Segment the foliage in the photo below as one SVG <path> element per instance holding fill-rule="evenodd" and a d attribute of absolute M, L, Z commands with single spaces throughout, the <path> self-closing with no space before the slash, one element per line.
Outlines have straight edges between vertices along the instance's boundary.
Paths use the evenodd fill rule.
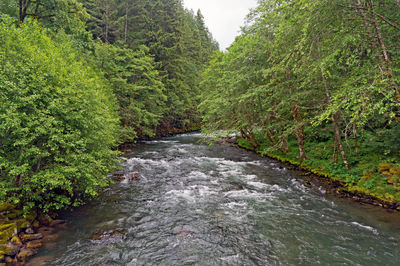
<path fill-rule="evenodd" d="M 92 68 L 80 60 L 67 36 L 60 32 L 59 42 L 52 41 L 37 23 L 29 22 L 17 27 L 13 21 L 6 16 L 2 16 L 0 24 L 0 166 L 0 201 L 22 202 L 26 208 L 38 207 L 45 211 L 82 203 L 83 199 L 97 195 L 98 189 L 107 185 L 106 174 L 114 167 L 116 154 L 111 148 L 116 145 L 116 133 L 118 129 L 118 122 L 115 97 L 106 85 L 105 80 Z"/>
<path fill-rule="evenodd" d="M 400 90 L 399 86 L 400 60 L 398 45 L 400 38 L 400 6 L 394 1 L 349 0 L 291 0 L 287 1 L 273 0 L 261 0 L 248 18 L 248 24 L 226 53 L 216 53 L 205 71 L 201 85 L 203 90 L 202 101 L 199 107 L 203 115 L 203 131 L 208 133 L 217 130 L 224 130 L 228 132 L 240 132 L 242 139 L 238 142 L 241 146 L 301 164 L 341 178 L 351 187 L 387 199 L 400 199 L 398 183 L 388 181 L 377 169 L 381 162 L 399 163 Z"/>
<path fill-rule="evenodd" d="M 153 58 L 148 55 L 149 49 L 145 46 L 140 46 L 135 50 L 106 44 L 98 43 L 96 46 L 95 56 L 96 64 L 110 82 L 119 103 L 122 126 L 121 137 L 120 135 L 121 142 L 132 142 L 137 138 L 152 137 L 165 109 L 166 96 L 164 94 L 164 86 L 154 65 L 155 65 Z"/>

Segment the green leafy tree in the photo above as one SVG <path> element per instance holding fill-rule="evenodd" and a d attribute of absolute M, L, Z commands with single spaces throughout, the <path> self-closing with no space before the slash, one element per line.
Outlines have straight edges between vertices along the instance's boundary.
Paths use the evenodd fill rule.
<path fill-rule="evenodd" d="M 116 101 L 106 82 L 95 70 L 79 59 L 67 36 L 61 32 L 57 42 L 51 40 L 37 23 L 29 22 L 17 27 L 9 17 L 2 16 L 0 26 L 0 106 L 0 201 L 22 202 L 26 209 L 37 207 L 44 211 L 59 209 L 66 206 L 80 204 L 85 199 L 97 195 L 98 190 L 108 184 L 106 174 L 115 166 L 116 152 L 110 149 L 116 145 L 118 126 Z"/>

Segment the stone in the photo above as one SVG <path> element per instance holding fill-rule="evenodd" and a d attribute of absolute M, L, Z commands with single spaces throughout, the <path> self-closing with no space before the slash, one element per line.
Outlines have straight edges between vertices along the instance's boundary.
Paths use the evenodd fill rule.
<path fill-rule="evenodd" d="M 35 240 L 27 242 L 26 247 L 26 248 L 31 249 L 38 249 L 42 247 L 43 245 L 42 241 L 40 240 Z"/>
<path fill-rule="evenodd" d="M 4 244 L 8 243 L 8 241 L 17 231 L 17 225 L 14 223 L 9 223 L 11 224 L 6 224 L 0 225 L 0 244 Z"/>
<path fill-rule="evenodd" d="M 6 258 L 5 256 L 5 260 L 6 266 L 8 264 L 9 265 L 13 263 L 14 261 L 12 257 L 7 256 Z"/>
<path fill-rule="evenodd" d="M 24 262 L 25 262 L 27 258 L 32 256 L 36 254 L 37 252 L 33 250 L 26 248 L 22 248 L 24 249 L 21 249 L 19 253 L 16 255 L 18 256 L 16 256 L 19 261 Z"/>
<path fill-rule="evenodd" d="M 117 177 L 113 177 L 111 178 L 115 181 L 123 181 L 127 178 L 124 176 L 119 176 Z"/>
<path fill-rule="evenodd" d="M 48 225 L 51 227 L 61 227 L 65 225 L 66 223 L 66 221 L 65 220 L 57 219 L 59 220 L 54 220 Z"/>
<path fill-rule="evenodd" d="M 130 179 L 131 181 L 138 180 L 139 180 L 139 178 L 137 174 L 133 173 L 131 173 L 131 178 Z"/>
<path fill-rule="evenodd" d="M 25 241 L 29 241 L 42 239 L 43 238 L 43 234 L 39 233 L 35 234 L 21 234 L 21 238 Z"/>
<path fill-rule="evenodd" d="M 106 230 L 108 231 L 104 231 L 93 234 L 91 237 L 92 240 L 101 240 L 109 238 L 120 237 L 121 237 L 125 234 L 124 233 L 118 230 Z"/>
<path fill-rule="evenodd" d="M 23 245 L 22 242 L 18 236 L 13 236 L 10 241 L 13 245 L 20 247 Z"/>
<path fill-rule="evenodd" d="M 47 234 L 49 235 L 45 235 L 42 240 L 46 243 L 51 242 L 53 242 L 57 240 L 60 236 L 59 234 Z"/>
<path fill-rule="evenodd" d="M 28 227 L 25 231 L 26 234 L 34 234 L 35 232 L 31 227 L 29 229 Z"/>
<path fill-rule="evenodd" d="M 0 255 L 3 255 L 14 256 L 18 253 L 19 249 L 19 247 L 10 243 L 6 244 L 0 245 Z"/>
<path fill-rule="evenodd" d="M 42 234 L 43 235 L 50 234 L 56 229 L 49 227 L 40 227 L 37 231 L 37 232 Z"/>

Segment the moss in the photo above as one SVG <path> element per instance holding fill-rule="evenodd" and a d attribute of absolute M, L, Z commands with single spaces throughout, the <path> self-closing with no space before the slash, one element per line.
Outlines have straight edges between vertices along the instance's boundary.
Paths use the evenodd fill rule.
<path fill-rule="evenodd" d="M 378 170 L 379 172 L 383 172 L 387 171 L 393 167 L 393 164 L 389 163 L 381 163 L 380 165 L 379 163 Z"/>
<path fill-rule="evenodd" d="M 0 255 L 4 255 L 3 256 L 11 253 L 11 251 L 12 251 L 10 246 L 6 244 L 0 244 Z"/>
<path fill-rule="evenodd" d="M 29 227 L 30 227 L 30 222 L 25 219 L 19 219 L 14 221 L 16 225 L 19 230 L 21 229 L 25 229 Z"/>
<path fill-rule="evenodd" d="M 6 224 L 0 225 L 0 244 L 6 244 L 10 238 L 14 235 L 16 230 L 17 230 L 17 225 L 14 223 L 9 223 L 11 224 Z"/>
<path fill-rule="evenodd" d="M 3 203 L 1 204 L 0 205 L 0 212 L 9 211 L 10 211 L 16 208 L 17 206 L 17 205 L 10 203 Z"/>
<path fill-rule="evenodd" d="M 14 219 L 18 218 L 23 216 L 23 210 L 20 210 L 16 209 L 14 210 L 13 210 L 9 213 L 5 215 L 5 217 L 11 220 Z"/>

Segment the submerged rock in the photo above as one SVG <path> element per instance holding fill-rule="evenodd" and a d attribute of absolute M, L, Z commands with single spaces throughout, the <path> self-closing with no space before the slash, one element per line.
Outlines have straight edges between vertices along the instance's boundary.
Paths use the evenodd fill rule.
<path fill-rule="evenodd" d="M 179 226 L 174 228 L 172 232 L 175 235 L 179 237 L 184 237 L 192 235 L 197 233 L 197 230 L 196 230 L 192 227 L 188 225 L 183 225 L 185 226 Z"/>
<path fill-rule="evenodd" d="M 91 239 L 92 240 L 98 241 L 99 240 L 104 240 L 112 238 L 122 238 L 125 234 L 125 233 L 119 230 L 106 230 L 108 231 L 103 231 L 92 234 Z"/>

